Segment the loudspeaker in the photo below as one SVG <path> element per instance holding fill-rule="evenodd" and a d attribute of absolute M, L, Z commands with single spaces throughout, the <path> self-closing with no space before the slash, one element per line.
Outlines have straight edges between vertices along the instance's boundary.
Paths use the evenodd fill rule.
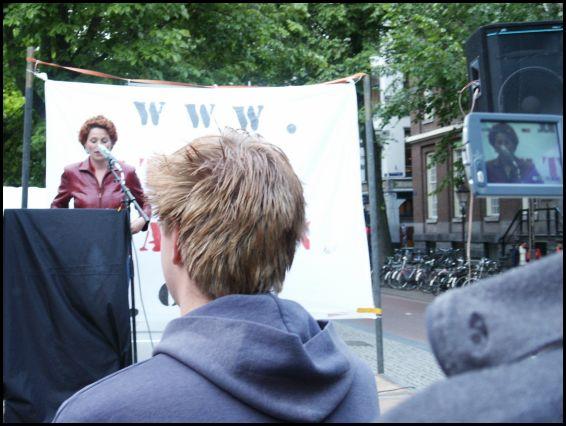
<path fill-rule="evenodd" d="M 563 114 L 563 21 L 546 21 L 544 22 L 502 23 L 484 26 L 475 31 L 465 44 L 465 50 L 470 81 L 479 80 L 479 84 L 471 84 L 471 93 L 479 86 L 480 93 L 474 106 L 474 112 L 526 113 L 531 114 Z"/>

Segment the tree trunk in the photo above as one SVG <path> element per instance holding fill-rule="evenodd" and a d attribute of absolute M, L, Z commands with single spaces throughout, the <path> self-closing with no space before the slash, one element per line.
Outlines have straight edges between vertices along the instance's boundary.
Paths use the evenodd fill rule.
<path fill-rule="evenodd" d="M 386 211 L 386 206 L 384 197 L 381 160 L 382 154 L 382 146 L 378 136 L 374 132 L 375 144 L 375 167 L 376 189 L 377 203 L 378 207 L 377 212 L 378 217 L 377 228 L 378 244 L 380 256 L 380 265 L 377 265 L 379 271 L 384 263 L 386 258 L 393 254 L 393 249 Z"/>

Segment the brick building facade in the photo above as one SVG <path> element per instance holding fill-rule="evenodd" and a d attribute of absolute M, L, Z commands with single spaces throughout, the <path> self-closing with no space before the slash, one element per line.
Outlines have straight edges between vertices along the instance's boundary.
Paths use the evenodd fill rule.
<path fill-rule="evenodd" d="M 435 195 L 430 194 L 449 175 L 459 153 L 448 152 L 447 161 L 427 169 L 427 163 L 442 138 L 454 131 L 453 140 L 461 140 L 461 123 L 455 123 L 441 128 L 435 120 L 417 121 L 411 119 L 411 135 L 404 141 L 410 148 L 412 160 L 413 218 L 411 225 L 413 229 L 413 246 L 418 249 L 463 248 L 463 225 L 460 205 L 454 188 L 446 187 Z M 526 219 L 526 211 L 520 212 L 528 207 L 528 199 L 492 198 L 474 198 L 472 220 L 472 257 L 486 256 L 496 258 L 501 256 L 501 237 L 506 235 L 505 255 L 508 255 L 513 247 L 526 240 L 525 227 L 521 230 L 518 225 Z M 534 244 L 545 254 L 555 249 L 556 245 L 562 242 L 562 201 L 550 200 L 536 200 L 535 229 L 538 236 Z M 467 222 L 465 230 L 467 240 Z"/>

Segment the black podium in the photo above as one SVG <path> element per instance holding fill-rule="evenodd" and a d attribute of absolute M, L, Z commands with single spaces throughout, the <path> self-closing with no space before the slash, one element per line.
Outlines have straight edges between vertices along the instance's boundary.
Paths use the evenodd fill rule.
<path fill-rule="evenodd" d="M 132 363 L 128 291 L 128 258 L 130 239 L 128 219 L 125 212 L 109 210 L 73 209 L 20 209 L 4 211 L 3 267 L 3 377 L 5 408 L 5 422 L 50 422 L 63 401 L 80 389 Z"/>

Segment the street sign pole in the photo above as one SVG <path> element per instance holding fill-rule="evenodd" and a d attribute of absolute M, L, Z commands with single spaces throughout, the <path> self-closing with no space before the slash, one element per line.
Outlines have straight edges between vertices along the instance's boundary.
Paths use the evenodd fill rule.
<path fill-rule="evenodd" d="M 365 120 L 366 150 L 366 164 L 370 210 L 370 218 L 371 236 L 370 234 L 372 272 L 371 270 L 373 298 L 375 307 L 381 311 L 381 301 L 380 274 L 379 265 L 381 265 L 379 247 L 377 239 L 377 229 L 378 215 L 376 178 L 375 167 L 375 161 L 381 161 L 375 158 L 375 154 L 371 100 L 370 75 L 364 76 L 364 98 Z M 383 338 L 382 315 L 378 314 L 375 321 L 376 353 L 378 374 L 384 374 Z"/>
<path fill-rule="evenodd" d="M 28 204 L 28 193 L 30 170 L 31 133 L 32 124 L 33 82 L 33 71 L 31 62 L 27 62 L 26 68 L 25 87 L 25 98 L 24 121 L 23 139 L 22 160 L 22 173 L 21 177 L 22 197 L 22 208 L 27 208 Z M 33 58 L 34 54 L 34 47 L 28 47 L 26 51 L 26 57 Z"/>

